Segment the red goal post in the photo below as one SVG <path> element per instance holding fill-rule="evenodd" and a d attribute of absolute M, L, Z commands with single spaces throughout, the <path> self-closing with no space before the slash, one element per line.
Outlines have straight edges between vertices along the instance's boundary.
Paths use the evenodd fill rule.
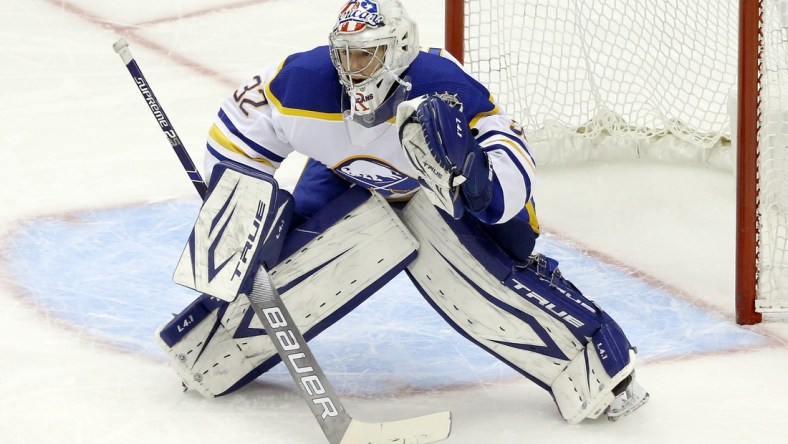
<path fill-rule="evenodd" d="M 757 217 L 758 187 L 758 104 L 759 100 L 758 93 L 761 26 L 760 0 L 740 0 L 740 26 L 738 81 L 738 126 L 737 130 L 739 147 L 737 151 L 737 221 L 736 244 L 736 284 L 735 293 L 737 322 L 741 324 L 753 324 L 761 322 L 762 316 L 755 308 L 758 284 L 758 221 Z"/>
<path fill-rule="evenodd" d="M 493 95 L 526 129 L 542 164 L 613 158 L 649 158 L 703 162 L 737 173 L 737 207 L 735 308 L 737 323 L 752 324 L 765 319 L 784 320 L 788 315 L 788 0 L 665 0 L 634 3 L 624 0 L 445 0 L 445 47 L 491 90 Z"/>

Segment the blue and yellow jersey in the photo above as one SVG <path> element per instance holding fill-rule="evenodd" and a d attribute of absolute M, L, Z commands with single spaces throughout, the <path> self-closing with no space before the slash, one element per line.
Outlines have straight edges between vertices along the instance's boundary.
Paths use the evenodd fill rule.
<path fill-rule="evenodd" d="M 402 151 L 393 118 L 370 129 L 375 135 L 361 145 L 357 138 L 351 137 L 342 113 L 342 102 L 346 97 L 330 58 L 329 47 L 321 46 L 306 52 L 294 54 L 279 63 L 267 66 L 224 100 L 210 130 L 207 143 L 206 170 L 208 174 L 218 160 L 229 159 L 271 174 L 276 170 L 287 155 L 295 151 L 322 163 L 349 182 L 377 191 L 390 200 L 403 200 L 413 195 L 418 189 L 417 174 Z M 482 148 L 487 154 L 495 174 L 493 200 L 485 215 L 480 215 L 484 223 L 496 223 L 508 220 L 528 205 L 532 223 L 537 228 L 533 214 L 532 193 L 535 165 L 531 152 L 519 126 L 501 111 L 486 88 L 466 73 L 460 65 L 443 50 L 427 50 L 420 53 L 404 74 L 412 85 L 408 98 L 434 93 L 456 95 L 463 105 L 463 111 Z"/>

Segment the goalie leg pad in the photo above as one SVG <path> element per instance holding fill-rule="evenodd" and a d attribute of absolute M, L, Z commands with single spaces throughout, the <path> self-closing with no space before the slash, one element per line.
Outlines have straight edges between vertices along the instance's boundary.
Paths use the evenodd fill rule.
<path fill-rule="evenodd" d="M 575 286 L 561 276 L 556 260 L 535 254 L 525 267 L 513 266 L 513 262 L 483 232 L 477 222 L 470 218 L 455 221 L 438 213 L 422 193 L 417 193 L 402 213 L 403 220 L 420 244 L 419 256 L 408 267 L 408 274 L 430 304 L 457 331 L 552 394 L 563 417 L 570 422 L 578 422 L 586 417 L 597 415 L 613 400 L 612 389 L 632 372 L 634 355 L 627 339 L 616 323 L 594 303 L 583 296 Z"/>
<path fill-rule="evenodd" d="M 304 337 L 310 339 L 340 319 L 401 271 L 415 257 L 417 243 L 384 200 L 378 195 L 354 186 L 287 236 L 282 252 L 283 260 L 268 272 Z M 224 395 L 238 389 L 277 364 L 280 360 L 273 345 L 250 306 L 246 296 L 242 294 L 232 302 L 225 303 L 206 296 L 201 297 L 158 331 L 159 342 L 171 360 L 171 364 L 187 386 L 208 397 Z"/>

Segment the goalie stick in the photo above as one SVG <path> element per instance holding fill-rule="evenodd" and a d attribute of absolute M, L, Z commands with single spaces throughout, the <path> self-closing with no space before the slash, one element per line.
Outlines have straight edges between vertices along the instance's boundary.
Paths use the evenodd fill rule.
<path fill-rule="evenodd" d="M 207 186 L 200 175 L 161 105 L 160 105 L 149 84 L 131 53 L 126 40 L 122 38 L 113 44 L 113 48 L 120 56 L 134 80 L 138 89 L 139 90 L 179 159 L 182 165 L 200 196 L 204 201 L 207 191 Z"/>
<path fill-rule="evenodd" d="M 451 413 L 447 411 L 390 422 L 370 423 L 355 420 L 347 413 L 296 325 L 269 277 L 267 271 L 261 266 L 255 276 L 249 298 L 252 307 L 272 341 L 278 353 L 318 422 L 330 444 L 427 444 L 447 439 L 451 430 Z M 153 93 L 148 83 L 130 52 L 127 41 L 121 38 L 112 47 L 119 54 L 172 146 L 202 199 L 206 197 L 207 187 Z"/>
<path fill-rule="evenodd" d="M 252 289 L 249 295 L 250 304 L 261 321 L 282 360 L 299 387 L 330 443 L 335 444 L 402 443 L 430 443 L 446 439 L 450 431 L 450 412 L 442 412 L 398 421 L 379 423 L 367 423 L 355 420 L 348 415 L 315 359 L 270 280 L 265 270 L 261 267 L 255 277 Z"/>

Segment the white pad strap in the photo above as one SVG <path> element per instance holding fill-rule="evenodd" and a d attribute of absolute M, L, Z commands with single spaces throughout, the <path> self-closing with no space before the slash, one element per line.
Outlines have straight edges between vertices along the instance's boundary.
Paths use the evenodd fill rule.
<path fill-rule="evenodd" d="M 401 270 L 415 255 L 418 244 L 383 198 L 374 193 L 368 199 L 279 263 L 269 273 L 301 332 L 309 338 L 340 318 Z M 269 338 L 262 333 L 262 323 L 252 314 L 247 297 L 243 294 L 224 308 L 214 310 L 176 342 L 163 340 L 177 334 L 178 325 L 169 324 L 162 327 L 158 335 L 162 346 L 172 360 L 172 365 L 187 386 L 198 391 L 205 396 L 217 396 L 236 388 L 240 381 L 252 379 L 278 362 L 275 349 Z M 183 313 L 178 317 L 188 319 L 188 313 Z M 292 249 L 287 242 L 284 250 Z M 291 233 L 292 238 L 296 238 L 299 233 Z M 369 193 L 356 188 L 356 192 Z"/>

